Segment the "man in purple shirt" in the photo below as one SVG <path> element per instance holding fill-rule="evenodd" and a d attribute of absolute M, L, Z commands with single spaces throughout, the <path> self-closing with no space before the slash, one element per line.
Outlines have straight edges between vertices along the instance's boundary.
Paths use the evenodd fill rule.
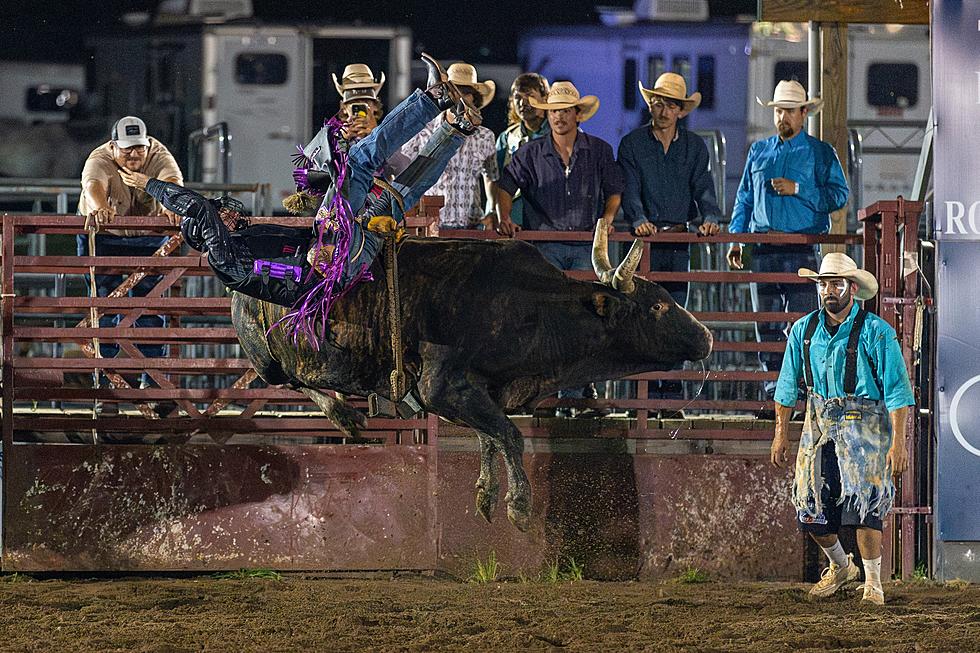
<path fill-rule="evenodd" d="M 599 220 L 611 233 L 613 220 L 619 208 L 624 187 L 623 175 L 614 158 L 612 147 L 604 141 L 579 131 L 579 124 L 591 118 L 598 110 L 599 100 L 594 96 L 582 97 L 572 83 L 566 81 L 553 84 L 544 102 L 531 101 L 531 106 L 546 111 L 551 133 L 526 144 L 516 151 L 500 178 L 497 191 L 497 233 L 512 237 L 522 228 L 511 220 L 510 214 L 514 194 L 519 188 L 524 199 L 523 229 L 547 231 L 594 231 Z M 592 242 L 548 242 L 537 241 L 536 245 L 547 260 L 561 270 L 591 270 Z M 559 398 L 597 398 L 595 388 L 591 384 L 585 388 L 566 389 L 558 393 Z M 571 408 L 559 408 L 555 415 L 561 417 L 572 416 Z M 589 411 L 596 417 L 608 411 Z"/>
<path fill-rule="evenodd" d="M 612 232 L 612 222 L 619 208 L 624 187 L 623 175 L 615 160 L 612 147 L 604 141 L 581 131 L 578 125 L 594 116 L 600 103 L 594 95 L 582 97 L 571 82 L 557 82 L 551 88 L 545 102 L 531 102 L 535 108 L 545 109 L 552 134 L 527 143 L 518 150 L 502 173 L 497 190 L 497 232 L 510 237 L 522 228 L 511 221 L 510 212 L 514 195 L 519 188 L 524 199 L 524 229 L 548 231 L 592 231 L 600 219 Z M 591 242 L 539 242 L 537 244 L 544 257 L 561 270 L 591 270 Z"/>

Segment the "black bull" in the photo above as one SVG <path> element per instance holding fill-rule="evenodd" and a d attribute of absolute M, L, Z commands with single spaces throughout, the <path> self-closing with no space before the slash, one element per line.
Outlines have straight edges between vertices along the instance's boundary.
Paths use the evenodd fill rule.
<path fill-rule="evenodd" d="M 608 265 L 605 232 L 596 234 L 592 258 L 600 283 L 571 280 L 551 265 L 528 243 L 510 240 L 406 239 L 398 249 L 405 369 L 409 388 L 416 386 L 423 408 L 453 422 L 474 428 L 481 444 L 481 466 L 477 487 L 477 509 L 489 522 L 500 491 L 495 466 L 498 452 L 502 454 L 509 486 L 505 499 L 510 520 L 523 531 L 528 527 L 531 504 L 530 486 L 522 464 L 523 438 L 505 412 L 533 408 L 540 400 L 562 388 L 581 386 L 589 382 L 663 369 L 681 361 L 703 359 L 711 352 L 711 333 L 676 303 L 660 285 L 632 277 L 641 252 L 638 242 L 618 269 Z M 322 388 L 362 396 L 374 393 L 390 398 L 390 376 L 393 366 L 383 266 L 376 262 L 373 271 L 376 282 L 360 284 L 331 309 L 329 342 L 316 351 L 304 341 L 294 347 L 280 328 L 268 330 L 283 314 L 284 308 L 234 292 L 231 313 L 242 345 L 262 379 L 271 384 L 291 384 L 307 394 L 342 431 L 353 437 L 365 423 L 364 416 L 344 401 L 321 393 Z"/>

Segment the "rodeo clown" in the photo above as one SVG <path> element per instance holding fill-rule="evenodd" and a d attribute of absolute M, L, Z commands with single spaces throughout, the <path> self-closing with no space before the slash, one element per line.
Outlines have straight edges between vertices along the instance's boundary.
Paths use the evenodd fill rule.
<path fill-rule="evenodd" d="M 294 177 L 300 190 L 322 197 L 329 189 L 340 189 L 323 200 L 317 213 L 314 230 L 273 225 L 250 226 L 240 217 L 243 206 L 228 197 L 212 200 L 177 185 L 123 170 L 119 173 L 127 185 L 143 189 L 170 210 L 184 217 L 180 229 L 187 243 L 198 251 L 208 251 L 208 260 L 216 275 L 229 289 L 293 309 L 283 320 L 295 342 L 302 334 L 316 347 L 327 332 L 327 315 L 332 304 L 359 281 L 372 279 L 369 269 L 384 240 L 379 234 L 397 232 L 404 215 L 441 175 L 453 154 L 482 121 L 479 110 L 466 100 L 438 62 L 423 53 L 428 70 L 427 90 L 417 90 L 400 104 L 368 135 L 352 145 L 346 137 L 346 125 L 335 116 L 298 156 Z M 389 184 L 374 175 L 394 152 L 444 110 L 448 110 L 447 120 L 441 123 L 413 162 Z"/>
<path fill-rule="evenodd" d="M 813 597 L 828 597 L 860 575 L 852 554 L 845 554 L 837 536 L 841 526 L 856 526 L 857 541 L 865 572 L 862 601 L 883 605 L 884 597 L 880 576 L 882 524 L 892 505 L 895 489 L 891 476 L 898 476 L 907 469 L 906 420 L 914 398 L 903 356 L 893 328 L 881 318 L 864 310 L 855 300 L 868 300 L 878 292 L 878 283 L 872 274 L 857 267 L 852 258 L 840 253 L 829 253 L 822 261 L 819 273 L 802 267 L 798 276 L 816 281 L 821 308 L 800 319 L 792 327 L 775 392 L 776 429 L 771 449 L 771 463 L 781 468 L 787 460 L 789 422 L 797 397 L 801 375 L 808 390 L 806 414 L 796 461 L 793 498 L 802 531 L 810 534 L 831 561 L 809 593 Z"/>

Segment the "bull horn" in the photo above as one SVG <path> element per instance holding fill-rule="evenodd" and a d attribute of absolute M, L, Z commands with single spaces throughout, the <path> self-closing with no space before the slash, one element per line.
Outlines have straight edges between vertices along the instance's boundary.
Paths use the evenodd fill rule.
<path fill-rule="evenodd" d="M 606 224 L 601 220 L 597 222 L 594 235 L 592 255 L 592 262 L 594 271 L 600 282 L 628 294 L 635 290 L 633 278 L 641 257 L 643 248 L 642 242 L 638 239 L 634 240 L 632 247 L 627 255 L 617 268 L 613 269 L 608 254 L 608 242 Z"/>
<path fill-rule="evenodd" d="M 628 254 L 616 269 L 613 275 L 612 286 L 618 290 L 626 294 L 632 294 L 635 289 L 634 276 L 642 255 L 643 249 L 642 241 L 635 239 Z"/>
<path fill-rule="evenodd" d="M 593 268 L 596 275 L 600 282 L 605 285 L 612 285 L 614 271 L 611 265 L 608 254 L 607 233 L 604 221 L 599 220 L 596 225 L 593 242 L 592 259 Z"/>

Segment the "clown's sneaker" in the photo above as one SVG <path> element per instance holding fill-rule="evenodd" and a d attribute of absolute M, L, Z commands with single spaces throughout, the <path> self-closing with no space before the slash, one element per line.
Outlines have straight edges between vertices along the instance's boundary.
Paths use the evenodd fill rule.
<path fill-rule="evenodd" d="M 847 583 L 857 580 L 860 574 L 860 570 L 853 562 L 853 554 L 848 554 L 846 566 L 838 566 L 832 562 L 829 567 L 824 569 L 821 575 L 821 579 L 809 590 L 809 595 L 813 597 L 825 598 L 831 596 Z"/>
<path fill-rule="evenodd" d="M 864 602 L 869 602 L 878 605 L 884 605 L 885 601 L 884 596 L 883 589 L 879 587 L 875 587 L 869 583 L 866 582 L 863 586 L 863 595 L 861 601 Z"/>

